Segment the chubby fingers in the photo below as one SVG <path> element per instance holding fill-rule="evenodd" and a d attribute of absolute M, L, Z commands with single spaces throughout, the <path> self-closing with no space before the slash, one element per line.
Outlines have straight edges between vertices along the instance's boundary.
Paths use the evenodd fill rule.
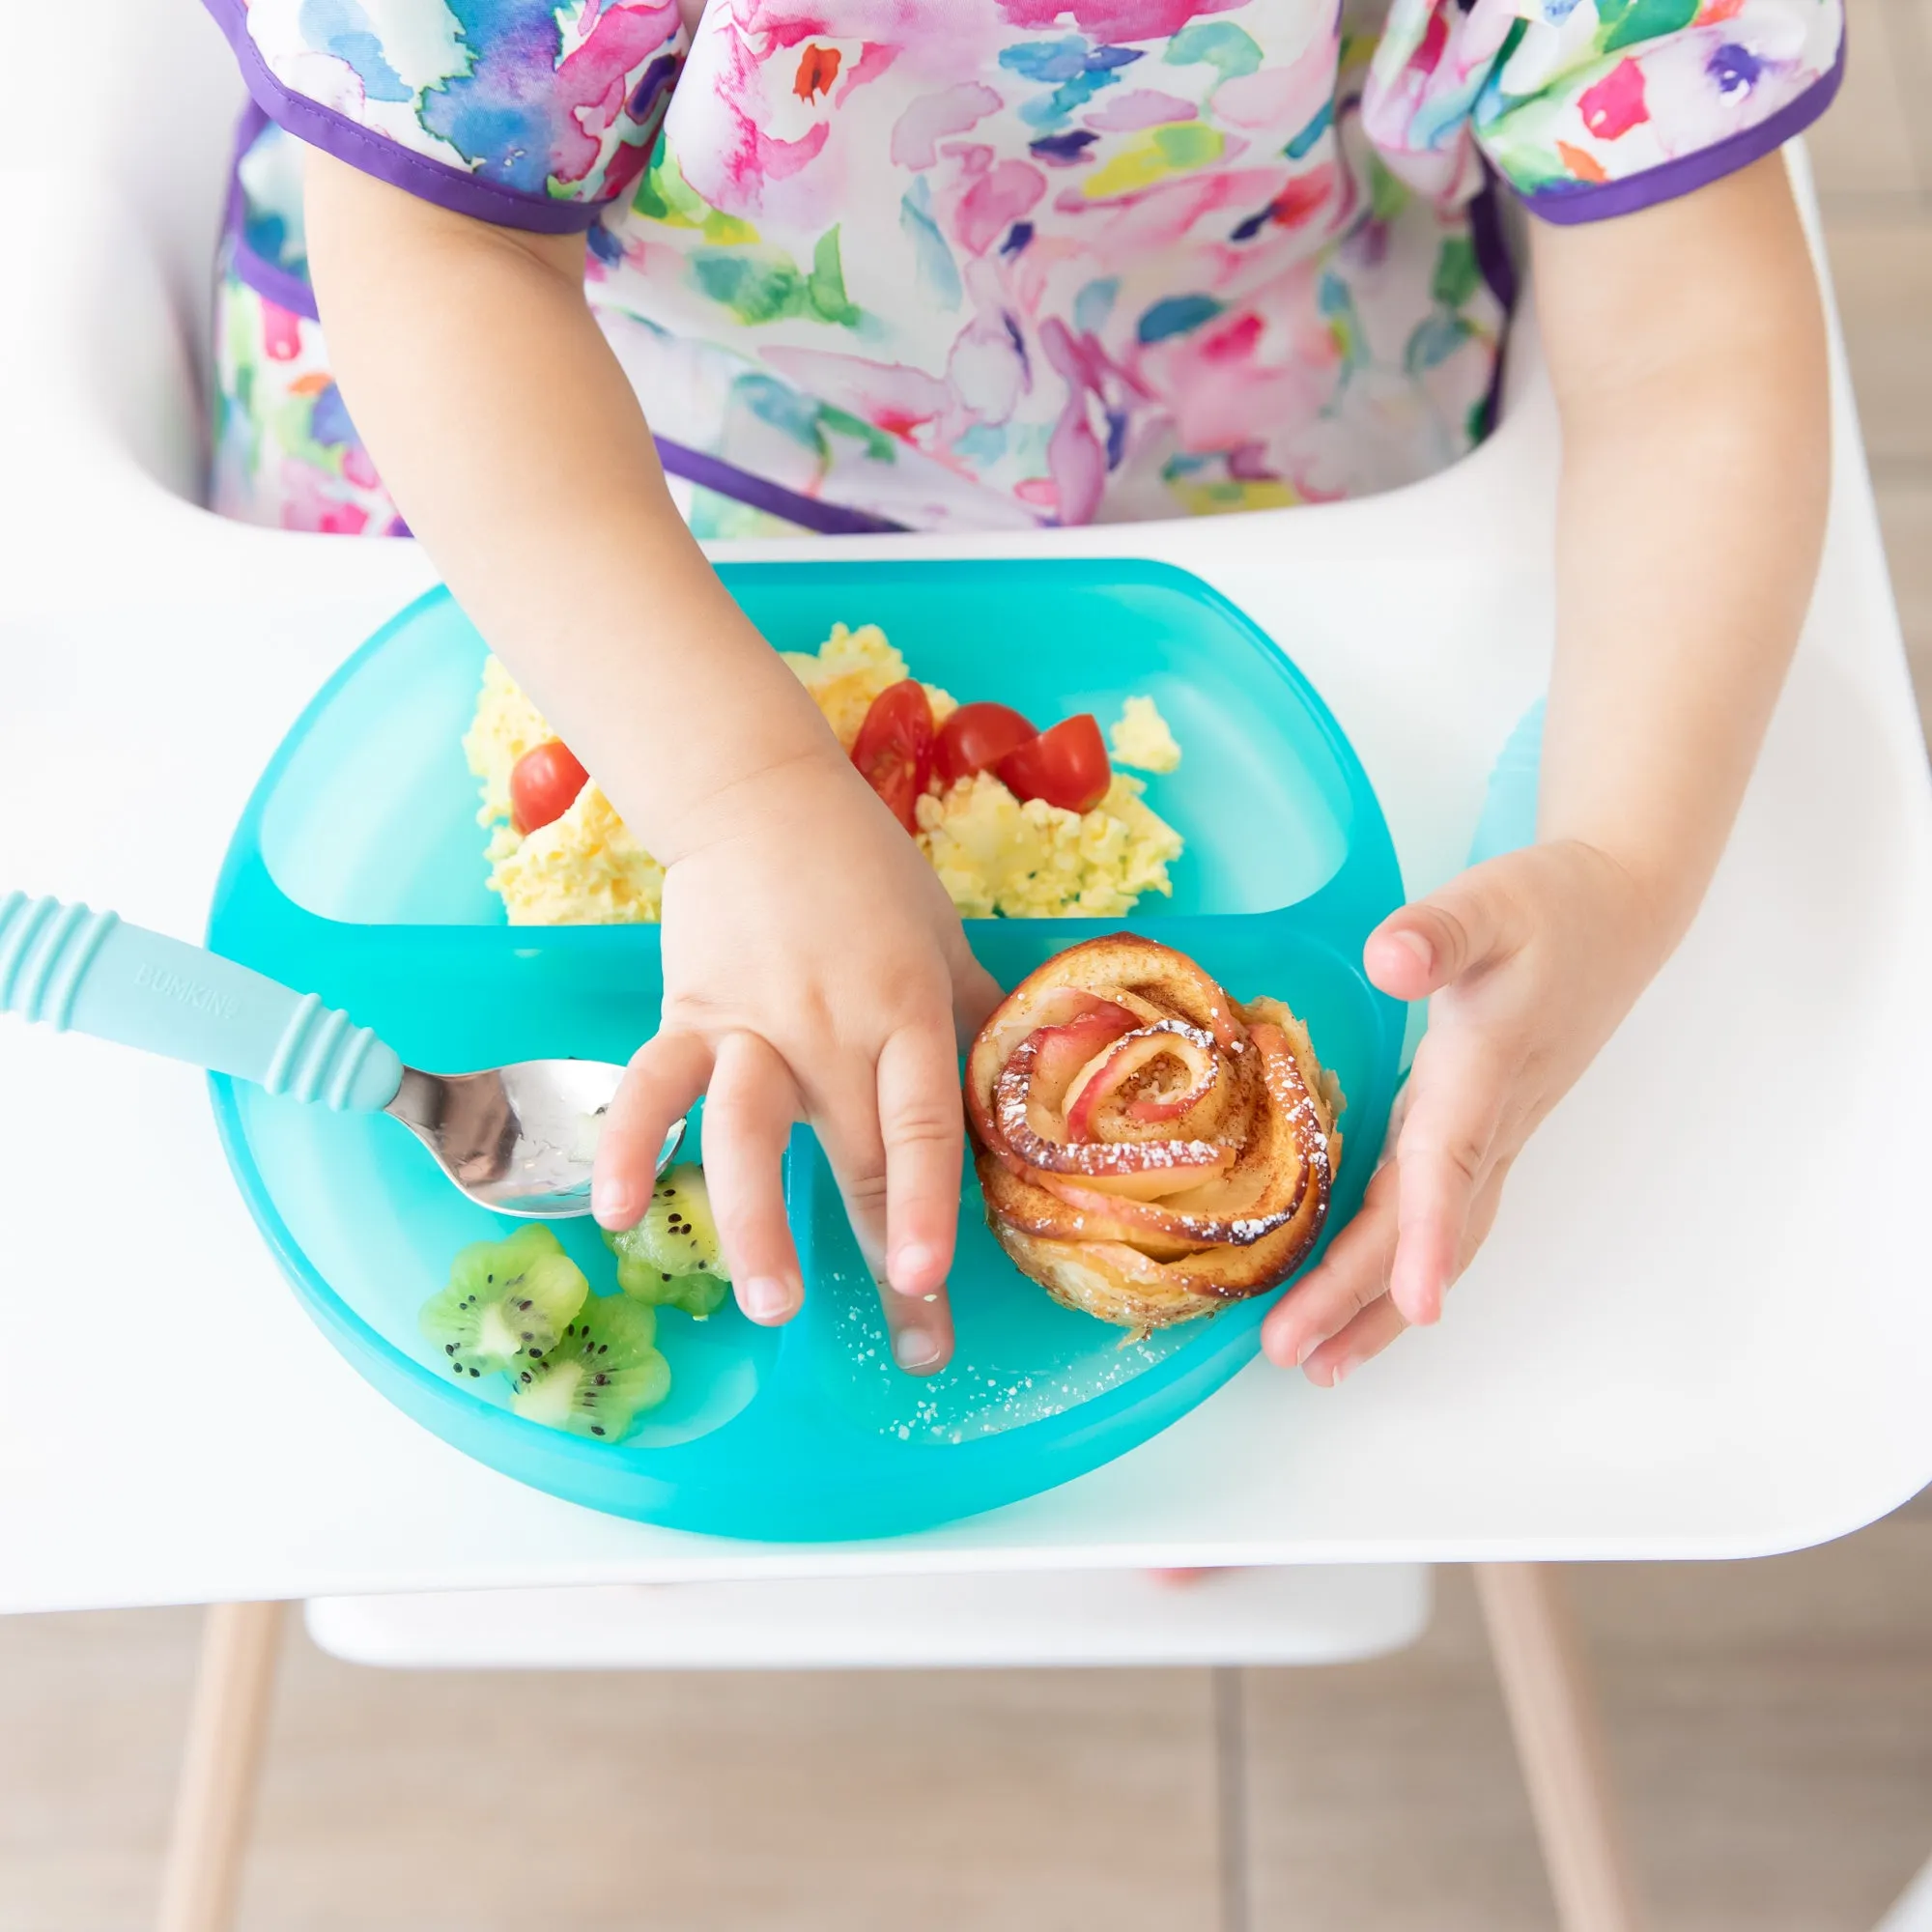
<path fill-rule="evenodd" d="M 1395 1248 L 1388 1270 L 1388 1296 L 1407 1322 L 1430 1324 L 1439 1318 L 1443 1296 L 1462 1264 L 1473 1206 L 1493 1163 L 1510 1080 L 1505 1053 L 1471 1028 L 1445 1028 L 1424 1038 L 1412 1078 L 1413 1097 L 1405 1120 L 1393 1166 L 1398 1178 Z"/>
<path fill-rule="evenodd" d="M 854 1137 L 826 1122 L 819 1123 L 820 1138 L 838 1182 L 862 1255 L 874 1281 L 894 1360 L 906 1373 L 922 1377 L 939 1372 L 952 1360 L 955 1340 L 952 1312 L 944 1281 L 924 1294 L 907 1294 L 893 1287 L 886 1278 L 884 1259 L 883 1183 L 874 1178 L 883 1173 L 883 1155 L 854 1152 Z"/>
<path fill-rule="evenodd" d="M 895 1361 L 906 1373 L 917 1376 L 934 1375 L 950 1362 L 955 1347 L 955 1335 L 950 1302 L 944 1287 L 923 1296 L 908 1296 L 880 1281 L 877 1290 Z"/>
<path fill-rule="evenodd" d="M 635 1226 L 649 1206 L 656 1178 L 658 1158 L 668 1132 L 703 1093 L 712 1070 L 712 1051 L 705 1041 L 692 1034 L 662 1032 L 637 1052 L 608 1111 L 598 1143 L 593 1171 L 592 1208 L 594 1218 L 604 1227 L 617 1232 Z"/>
<path fill-rule="evenodd" d="M 1367 1310 L 1386 1304 L 1388 1270 L 1395 1251 L 1398 1169 L 1392 1160 L 1374 1175 L 1358 1212 L 1336 1236 L 1320 1264 L 1276 1302 L 1263 1323 L 1262 1344 L 1269 1359 L 1282 1368 L 1305 1367 L 1311 1378 L 1326 1384 L 1327 1374 L 1318 1374 L 1312 1365 L 1319 1350 Z"/>
<path fill-rule="evenodd" d="M 803 1297 L 802 1273 L 786 1217 L 782 1182 L 782 1160 L 799 1106 L 797 1087 L 781 1055 L 759 1036 L 743 1032 L 727 1035 L 718 1046 L 706 1106 L 705 1169 L 710 1201 L 738 1302 L 749 1319 L 765 1326 L 785 1322 L 797 1312 Z"/>
<path fill-rule="evenodd" d="M 1358 1212 L 1337 1236 L 1321 1264 L 1272 1308 L 1261 1332 L 1264 1351 L 1279 1367 L 1301 1367 L 1312 1382 L 1330 1387 L 1413 1324 L 1438 1319 L 1444 1294 L 1490 1232 L 1511 1157 L 1497 1146 L 1506 1084 L 1505 1055 L 1470 1029 L 1450 1027 L 1427 1037 L 1400 1100 L 1391 1154 L 1373 1176 Z"/>
<path fill-rule="evenodd" d="M 955 1334 L 946 1288 L 955 1244 L 964 1144 L 964 1124 L 957 1059 L 951 1032 L 942 1028 L 903 1028 L 888 1038 L 878 1063 L 878 1121 L 884 1149 L 887 1196 L 882 1302 L 896 1362 L 910 1373 L 930 1374 L 952 1359 Z"/>
<path fill-rule="evenodd" d="M 1508 901 L 1487 884 L 1484 867 L 1476 867 L 1422 900 L 1398 909 L 1371 933 L 1364 947 L 1364 965 L 1373 982 L 1394 997 L 1410 1002 L 1426 998 L 1514 948 L 1517 937 L 1515 920 Z"/>
<path fill-rule="evenodd" d="M 901 1294 L 920 1298 L 943 1289 L 952 1261 L 959 1203 L 964 1143 L 964 1122 L 956 1053 L 950 1034 L 935 1028 L 904 1027 L 887 1038 L 877 1065 L 877 1110 L 884 1153 L 886 1192 L 885 1272 L 891 1286 Z"/>
<path fill-rule="evenodd" d="M 1515 955 L 1524 939 L 1521 922 L 1499 872 L 1483 866 L 1383 921 L 1364 945 L 1364 964 L 1373 982 L 1395 997 L 1415 1002 L 1457 989 L 1431 1008 L 1434 1020 L 1392 1121 L 1385 1155 L 1352 1222 L 1339 1233 L 1322 1264 L 1272 1309 L 1262 1330 L 1264 1350 L 1281 1366 L 1300 1366 L 1317 1384 L 1332 1385 L 1409 1326 L 1437 1321 L 1445 1293 L 1492 1225 L 1510 1153 L 1504 1117 L 1518 1119 L 1511 1095 L 1523 1069 L 1521 1050 L 1473 1021 L 1462 1004 L 1486 973 Z"/>
<path fill-rule="evenodd" d="M 1321 1386 L 1337 1386 L 1351 1370 L 1383 1350 L 1410 1325 L 1391 1298 L 1385 1295 L 1368 1304 L 1304 1358 L 1303 1369 L 1311 1380 Z M 1472 1205 L 1458 1260 L 1457 1274 L 1467 1265 L 1492 1227 L 1510 1162 L 1502 1159 L 1492 1165 Z"/>
<path fill-rule="evenodd" d="M 1279 1301 L 1264 1321 L 1261 1337 L 1265 1354 L 1280 1368 L 1301 1367 L 1311 1381 L 1324 1388 L 1338 1384 L 1351 1370 L 1383 1350 L 1411 1324 L 1387 1291 L 1398 1239 L 1398 1204 L 1402 1182 L 1399 1165 L 1391 1160 L 1373 1179 L 1359 1212 L 1337 1237 L 1321 1265 Z M 1465 1268 L 1493 1225 L 1511 1158 L 1500 1158 L 1490 1166 L 1467 1212 L 1451 1278 Z"/>
<path fill-rule="evenodd" d="M 838 1183 L 859 1247 L 877 1287 L 895 1361 L 909 1374 L 933 1374 L 952 1358 L 954 1336 L 945 1287 L 957 1210 L 961 1130 L 950 1043 L 943 1042 L 946 1088 L 934 1088 L 935 1056 L 915 1040 L 883 1054 L 872 1083 L 851 1082 L 814 1106 L 814 1123 Z"/>

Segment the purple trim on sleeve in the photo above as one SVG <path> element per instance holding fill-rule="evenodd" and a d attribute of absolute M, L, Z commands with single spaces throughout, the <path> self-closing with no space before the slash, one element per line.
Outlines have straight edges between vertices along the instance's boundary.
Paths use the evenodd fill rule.
<path fill-rule="evenodd" d="M 822 535 L 848 535 L 902 532 L 906 526 L 883 518 L 807 497 L 739 469 L 716 457 L 657 437 L 657 452 L 666 472 Z"/>
<path fill-rule="evenodd" d="M 304 279 L 266 260 L 246 245 L 236 228 L 229 229 L 229 267 L 239 281 L 270 303 L 306 320 L 320 321 L 312 289 Z"/>
<path fill-rule="evenodd" d="M 381 180 L 452 212 L 497 225 L 551 235 L 587 231 L 611 201 L 583 202 L 539 197 L 475 178 L 372 132 L 352 120 L 285 87 L 269 70 L 248 30 L 244 0 L 203 0 L 231 45 L 251 97 L 264 112 L 291 134 Z"/>
<path fill-rule="evenodd" d="M 589 227 L 605 205 L 540 201 L 463 176 L 426 157 L 416 156 L 332 112 L 287 91 L 268 71 L 247 32 L 243 0 L 204 0 L 235 49 L 252 98 L 238 128 L 224 228 L 229 266 L 239 280 L 264 298 L 311 322 L 320 319 L 312 288 L 305 278 L 263 258 L 246 245 L 245 200 L 238 168 L 242 156 L 271 119 L 290 133 L 383 179 L 452 211 L 526 228 L 563 232 Z M 905 525 L 799 494 L 715 457 L 664 439 L 655 439 L 665 471 L 820 535 L 901 533 Z M 400 517 L 387 534 L 410 535 Z"/>
<path fill-rule="evenodd" d="M 252 99 L 238 124 L 223 231 L 228 266 L 239 281 L 269 301 L 308 321 L 320 320 L 313 293 L 307 279 L 261 256 L 246 244 L 245 195 L 239 169 L 249 148 L 270 122 L 266 112 Z"/>
<path fill-rule="evenodd" d="M 1833 68 L 1762 124 L 1745 129 L 1709 148 L 1673 158 L 1627 179 L 1602 184 L 1581 183 L 1543 188 L 1523 195 L 1524 205 L 1539 218 L 1564 226 L 1622 215 L 1692 192 L 1776 150 L 1822 115 L 1837 93 L 1845 69 L 1845 40 L 1843 36 Z"/>

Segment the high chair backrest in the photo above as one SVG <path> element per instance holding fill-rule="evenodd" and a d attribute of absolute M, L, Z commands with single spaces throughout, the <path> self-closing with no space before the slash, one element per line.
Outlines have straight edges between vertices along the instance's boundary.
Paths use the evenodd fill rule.
<path fill-rule="evenodd" d="M 244 97 L 235 62 L 213 21 L 197 0 L 97 0 L 89 14 L 117 51 L 102 66 L 103 102 L 96 108 L 106 136 L 105 173 L 126 195 L 151 248 L 171 300 L 195 341 L 205 340 L 213 252 L 224 207 L 233 132 Z"/>
<path fill-rule="evenodd" d="M 206 373 L 214 249 L 223 213 L 233 131 L 245 95 L 232 56 L 198 0 L 98 0 L 88 10 L 83 95 L 46 67 L 22 59 L 0 76 L 0 218 L 7 220 L 14 267 L 36 286 L 36 302 L 15 354 L 26 373 L 28 408 L 9 420 L 25 448 L 39 436 L 53 438 L 71 468 L 99 463 L 100 483 L 85 492 L 91 513 L 102 513 L 107 471 L 126 457 L 174 495 L 201 499 L 207 439 Z M 35 468 L 46 501 L 58 494 L 54 464 Z"/>
<path fill-rule="evenodd" d="M 42 333 L 59 344 L 49 355 L 37 348 L 34 383 L 48 394 L 42 414 L 71 445 L 85 417 L 106 432 L 101 456 L 110 464 L 128 459 L 176 497 L 203 501 L 210 418 L 208 381 L 213 262 L 227 197 L 234 131 L 245 96 L 234 58 L 201 0 L 95 0 L 90 8 L 87 99 L 78 108 L 71 93 L 25 60 L 0 75 L 0 211 L 15 193 L 71 233 Z M 1535 349 L 1526 341 L 1506 357 L 1502 414 L 1512 416 L 1535 376 Z M 62 375 L 71 379 L 72 397 L 52 394 Z M 85 499 L 98 507 L 100 492 L 90 484 Z M 1487 464 L 1493 491 L 1497 465 Z"/>

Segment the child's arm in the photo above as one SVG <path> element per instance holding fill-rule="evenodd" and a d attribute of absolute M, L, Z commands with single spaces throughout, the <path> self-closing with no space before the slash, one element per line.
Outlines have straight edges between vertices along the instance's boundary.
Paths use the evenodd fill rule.
<path fill-rule="evenodd" d="M 599 1153 L 595 1206 L 607 1226 L 629 1226 L 647 1204 L 654 1154 L 668 1125 L 708 1087 L 707 1179 L 739 1298 L 755 1321 L 783 1321 L 798 1307 L 802 1283 L 780 1195 L 780 1159 L 794 1117 L 818 1127 L 875 1270 L 902 1293 L 885 1296 L 897 1354 L 906 1367 L 936 1369 L 952 1351 L 943 1290 L 955 1230 L 963 1137 L 953 1028 L 977 1026 L 998 993 L 968 952 L 956 914 L 917 848 L 844 756 L 814 704 L 724 590 L 671 504 L 639 404 L 583 299 L 583 241 L 501 229 L 443 211 L 316 152 L 307 156 L 306 223 L 318 301 L 346 400 L 389 489 L 472 618 L 600 782 L 642 843 L 665 864 L 664 1021 L 612 1110 Z"/>
<path fill-rule="evenodd" d="M 1269 1356 L 1329 1385 L 1412 1323 L 1437 1320 L 1443 1294 L 1490 1230 L 1506 1172 L 1530 1133 L 1585 1068 L 1680 939 L 1700 901 L 1727 835 L 1804 616 L 1820 550 L 1830 469 L 1825 340 L 1817 288 L 1780 155 L 1684 197 L 1624 217 L 1567 229 L 1534 222 L 1532 256 L 1544 340 L 1559 402 L 1564 442 L 1558 529 L 1558 638 L 1546 733 L 1538 844 L 1477 867 L 1387 921 L 1369 941 L 1365 960 L 1377 983 L 1402 999 L 1434 996 L 1392 1156 L 1320 1269 L 1273 1310 L 1263 1332 Z"/>

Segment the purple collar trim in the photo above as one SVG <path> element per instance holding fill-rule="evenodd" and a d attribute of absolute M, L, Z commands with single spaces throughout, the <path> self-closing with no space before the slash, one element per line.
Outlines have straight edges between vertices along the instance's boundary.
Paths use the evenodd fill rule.
<path fill-rule="evenodd" d="M 560 234 L 586 231 L 609 203 L 570 201 L 531 195 L 470 176 L 374 134 L 352 120 L 287 89 L 269 70 L 247 28 L 245 0 L 203 0 L 206 7 L 231 44 L 250 95 L 262 111 L 295 136 L 381 180 L 442 208 L 491 223 L 541 233 Z"/>
<path fill-rule="evenodd" d="M 1845 71 L 1846 38 L 1842 35 L 1833 67 L 1786 105 L 1758 126 L 1745 129 L 1709 148 L 1671 159 L 1627 179 L 1604 184 L 1564 185 L 1539 189 L 1522 197 L 1527 208 L 1540 218 L 1565 226 L 1626 214 L 1692 192 L 1778 149 L 1823 114 L 1838 91 Z"/>

